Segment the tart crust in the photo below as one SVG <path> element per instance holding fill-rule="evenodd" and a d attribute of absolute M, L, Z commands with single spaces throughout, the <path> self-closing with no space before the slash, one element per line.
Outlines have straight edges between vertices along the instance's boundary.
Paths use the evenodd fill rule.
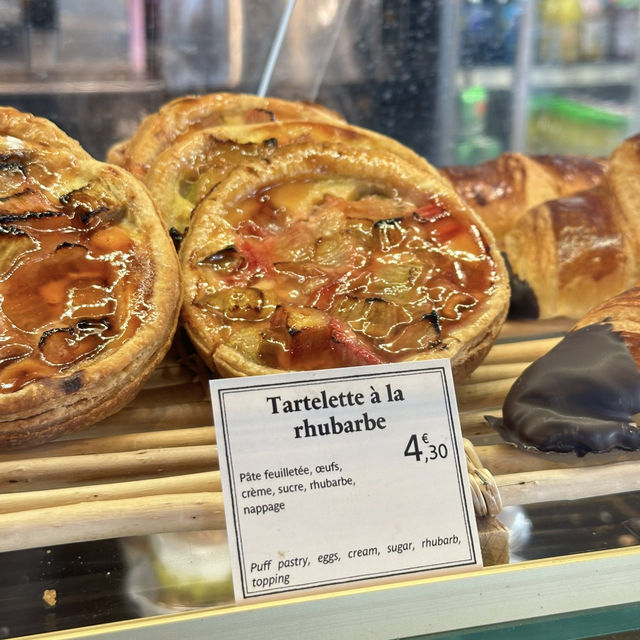
<path fill-rule="evenodd" d="M 192 340 L 205 362 L 223 376 L 253 375 L 280 371 L 393 361 L 450 358 L 455 378 L 463 378 L 481 362 L 500 330 L 507 311 L 509 291 L 506 271 L 490 231 L 450 187 L 446 179 L 430 166 L 419 168 L 391 153 L 326 143 L 283 147 L 269 157 L 234 169 L 197 207 L 180 253 L 184 279 L 182 320 Z M 383 338 L 410 327 L 419 333 L 410 344 L 391 353 L 381 340 L 372 339 L 369 319 L 341 313 L 338 298 L 367 306 L 380 303 L 396 315 L 374 327 Z M 397 283 L 398 288 L 411 289 L 414 305 L 403 306 L 402 295 L 392 291 L 394 285 L 371 287 L 365 283 L 370 265 L 386 263 L 392 268 L 415 255 L 407 272 L 428 274 L 416 285 Z M 334 199 L 356 219 L 344 258 L 329 256 L 329 266 L 319 256 L 319 245 L 331 246 L 332 238 L 344 238 L 344 216 L 331 210 Z M 287 361 L 276 344 L 276 357 L 264 357 L 274 325 L 286 336 L 306 336 L 291 351 L 299 350 Z M 283 257 L 290 259 L 302 287 L 318 275 L 322 286 L 301 296 L 273 273 L 281 270 Z M 369 240 L 353 240 L 359 221 L 385 239 L 374 260 Z M 338 357 L 317 363 L 324 351 L 337 351 Z M 271 212 L 261 212 L 259 202 L 270 199 Z M 394 229 L 403 237 L 394 254 Z M 446 309 L 447 301 L 462 300 L 453 311 Z M 260 299 L 259 306 L 244 301 L 254 295 Z M 438 272 L 446 267 L 454 285 Z M 304 239 L 307 227 L 312 229 L 307 246 Z M 301 262 L 309 275 L 299 272 Z"/>
<path fill-rule="evenodd" d="M 246 125 L 226 125 L 198 130 L 184 135 L 160 154 L 153 163 L 144 180 L 156 204 L 168 227 L 184 233 L 188 227 L 192 211 L 199 201 L 235 167 L 253 159 L 269 157 L 274 151 L 288 145 L 316 142 L 344 143 L 355 148 L 386 150 L 421 168 L 428 168 L 426 161 L 407 147 L 385 135 L 343 123 L 312 121 L 281 121 Z"/>
<path fill-rule="evenodd" d="M 165 104 L 157 111 L 146 117 L 129 140 L 116 143 L 108 152 L 107 157 L 109 161 L 119 164 L 139 178 L 143 178 L 158 155 L 183 135 L 189 132 L 213 126 L 289 120 L 313 120 L 329 122 L 343 122 L 342 118 L 336 113 L 319 105 L 305 102 L 297 102 L 237 93 L 215 93 L 200 96 L 194 95 L 177 98 Z"/>
<path fill-rule="evenodd" d="M 180 284 L 179 269 L 172 243 L 146 189 L 124 169 L 95 161 L 50 121 L 0 107 L 0 192 L 0 447 L 35 445 L 87 426 L 115 412 L 134 396 L 169 347 L 177 322 Z"/>

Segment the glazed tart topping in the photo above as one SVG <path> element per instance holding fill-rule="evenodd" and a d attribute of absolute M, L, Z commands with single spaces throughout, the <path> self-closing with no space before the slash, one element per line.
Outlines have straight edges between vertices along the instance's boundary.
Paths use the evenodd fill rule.
<path fill-rule="evenodd" d="M 14 392 L 32 381 L 67 371 L 79 362 L 95 357 L 107 348 L 121 343 L 133 334 L 146 315 L 144 269 L 139 256 L 134 251 L 134 242 L 122 222 L 127 212 L 122 205 L 110 204 L 109 197 L 95 191 L 91 185 L 63 196 L 56 205 L 27 185 L 15 194 L 0 201 L 0 392 Z"/>
<path fill-rule="evenodd" d="M 307 369 L 402 360 L 426 350 L 446 350 L 451 328 L 473 322 L 475 308 L 486 300 L 495 281 L 495 265 L 486 248 L 481 232 L 473 223 L 450 212 L 445 201 L 419 193 L 387 193 L 377 185 L 363 180 L 320 179 L 286 182 L 264 189 L 235 205 L 225 218 L 230 226 L 229 245 L 212 251 L 205 247 L 196 256 L 203 277 L 195 304 L 216 318 L 220 338 L 254 360 L 269 367 Z"/>

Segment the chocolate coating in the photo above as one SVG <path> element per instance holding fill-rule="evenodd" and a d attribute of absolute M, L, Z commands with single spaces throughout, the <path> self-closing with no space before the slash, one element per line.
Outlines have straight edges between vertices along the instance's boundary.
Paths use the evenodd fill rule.
<path fill-rule="evenodd" d="M 527 368 L 515 382 L 504 403 L 502 420 L 487 416 L 487 420 L 505 440 L 526 448 L 535 448 L 542 451 L 573 452 L 580 456 L 590 452 L 606 452 L 615 448 L 633 450 L 640 449 L 640 429 L 633 421 L 634 414 L 640 411 L 640 371 L 620 335 L 607 323 L 590 325 L 571 332 L 554 348 Z"/>
<path fill-rule="evenodd" d="M 509 319 L 517 319 L 521 320 L 530 319 L 537 319 L 539 316 L 539 304 L 535 293 L 527 281 L 520 278 L 514 273 L 510 264 L 506 253 L 502 252 L 502 254 L 508 273 L 510 289 L 510 302 L 508 314 Z"/>

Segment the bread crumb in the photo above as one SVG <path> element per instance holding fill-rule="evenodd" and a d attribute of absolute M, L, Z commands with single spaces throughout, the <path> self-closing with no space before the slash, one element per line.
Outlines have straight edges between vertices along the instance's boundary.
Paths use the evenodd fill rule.
<path fill-rule="evenodd" d="M 43 593 L 43 597 L 42 598 L 46 605 L 50 607 L 54 607 L 56 605 L 57 593 L 55 589 L 45 589 Z"/>

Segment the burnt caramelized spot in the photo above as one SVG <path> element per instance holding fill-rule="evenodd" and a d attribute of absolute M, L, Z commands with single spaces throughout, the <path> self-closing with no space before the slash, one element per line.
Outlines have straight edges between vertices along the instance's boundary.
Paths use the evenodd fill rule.
<path fill-rule="evenodd" d="M 16 214 L 0 215 L 0 232 L 9 233 L 13 235 L 29 235 L 27 231 L 21 227 L 25 222 L 34 221 L 40 221 L 52 218 L 58 218 L 63 216 L 64 214 L 54 211 L 43 211 L 39 212 L 26 212 L 23 214 Z"/>
<path fill-rule="evenodd" d="M 11 172 L 20 172 L 25 178 L 27 174 L 26 167 L 26 163 L 27 161 L 23 154 L 15 152 L 11 152 L 7 153 L 0 153 L 0 171 Z"/>
<path fill-rule="evenodd" d="M 169 234 L 172 241 L 175 249 L 179 251 L 180 246 L 188 229 L 188 227 L 182 232 L 172 226 L 169 230 Z"/>
<path fill-rule="evenodd" d="M 76 189 L 75 189 L 60 196 L 59 200 L 62 205 L 68 205 L 77 195 L 86 191 L 89 185 L 85 185 L 81 187 Z"/>
<path fill-rule="evenodd" d="M 17 171 L 25 175 L 26 175 L 25 171 L 25 167 L 22 163 L 18 162 L 8 161 L 4 161 L 0 160 L 0 171 L 8 171 L 10 172 Z"/>
<path fill-rule="evenodd" d="M 108 210 L 106 206 L 101 206 L 93 210 L 84 212 L 80 215 L 80 219 L 84 225 L 87 225 L 91 220 L 93 218 Z"/>
<path fill-rule="evenodd" d="M 75 243 L 67 242 L 66 241 L 61 243 L 56 246 L 55 251 L 77 247 L 82 249 L 87 250 L 86 246 L 79 243 Z"/>
<path fill-rule="evenodd" d="M 435 330 L 439 340 L 442 332 L 440 318 L 438 313 L 435 309 L 430 312 L 426 314 L 423 314 L 422 319 L 429 321 Z"/>
<path fill-rule="evenodd" d="M 0 225 L 4 226 L 13 222 L 19 222 L 36 219 L 37 220 L 56 217 L 61 217 L 65 215 L 63 212 L 57 211 L 48 211 L 32 212 L 28 211 L 21 214 L 16 214 L 0 215 Z"/>
<path fill-rule="evenodd" d="M 79 320 L 74 326 L 56 328 L 45 331 L 38 342 L 38 347 L 42 353 L 45 361 L 55 365 L 63 364 L 67 365 L 79 359 L 99 353 L 108 340 L 112 322 L 107 318 Z"/>
<path fill-rule="evenodd" d="M 238 270 L 246 264 L 246 258 L 240 254 L 235 246 L 231 245 L 227 247 L 207 256 L 200 260 L 199 264 L 213 267 L 215 269 L 229 271 Z"/>
<path fill-rule="evenodd" d="M 374 223 L 374 227 L 380 229 L 384 229 L 388 227 L 395 227 L 404 220 L 402 217 L 397 217 L 393 218 L 386 219 L 378 220 Z"/>
<path fill-rule="evenodd" d="M 69 378 L 64 378 L 61 383 L 62 390 L 66 394 L 70 394 L 78 392 L 83 386 L 83 376 L 80 372 Z"/>
<path fill-rule="evenodd" d="M 26 232 L 14 226 L 10 226 L 6 227 L 0 224 L 0 234 L 7 234 L 17 236 L 27 236 Z"/>
<path fill-rule="evenodd" d="M 257 107 L 248 111 L 245 117 L 245 121 L 247 124 L 265 122 L 272 122 L 276 121 L 276 114 L 272 111 L 261 107 Z"/>
<path fill-rule="evenodd" d="M 73 335 L 73 327 L 62 327 L 60 328 L 55 328 L 47 330 L 40 336 L 38 343 L 38 348 L 42 349 L 46 343 L 49 337 L 55 334 L 60 333 L 66 333 L 69 335 Z"/>

